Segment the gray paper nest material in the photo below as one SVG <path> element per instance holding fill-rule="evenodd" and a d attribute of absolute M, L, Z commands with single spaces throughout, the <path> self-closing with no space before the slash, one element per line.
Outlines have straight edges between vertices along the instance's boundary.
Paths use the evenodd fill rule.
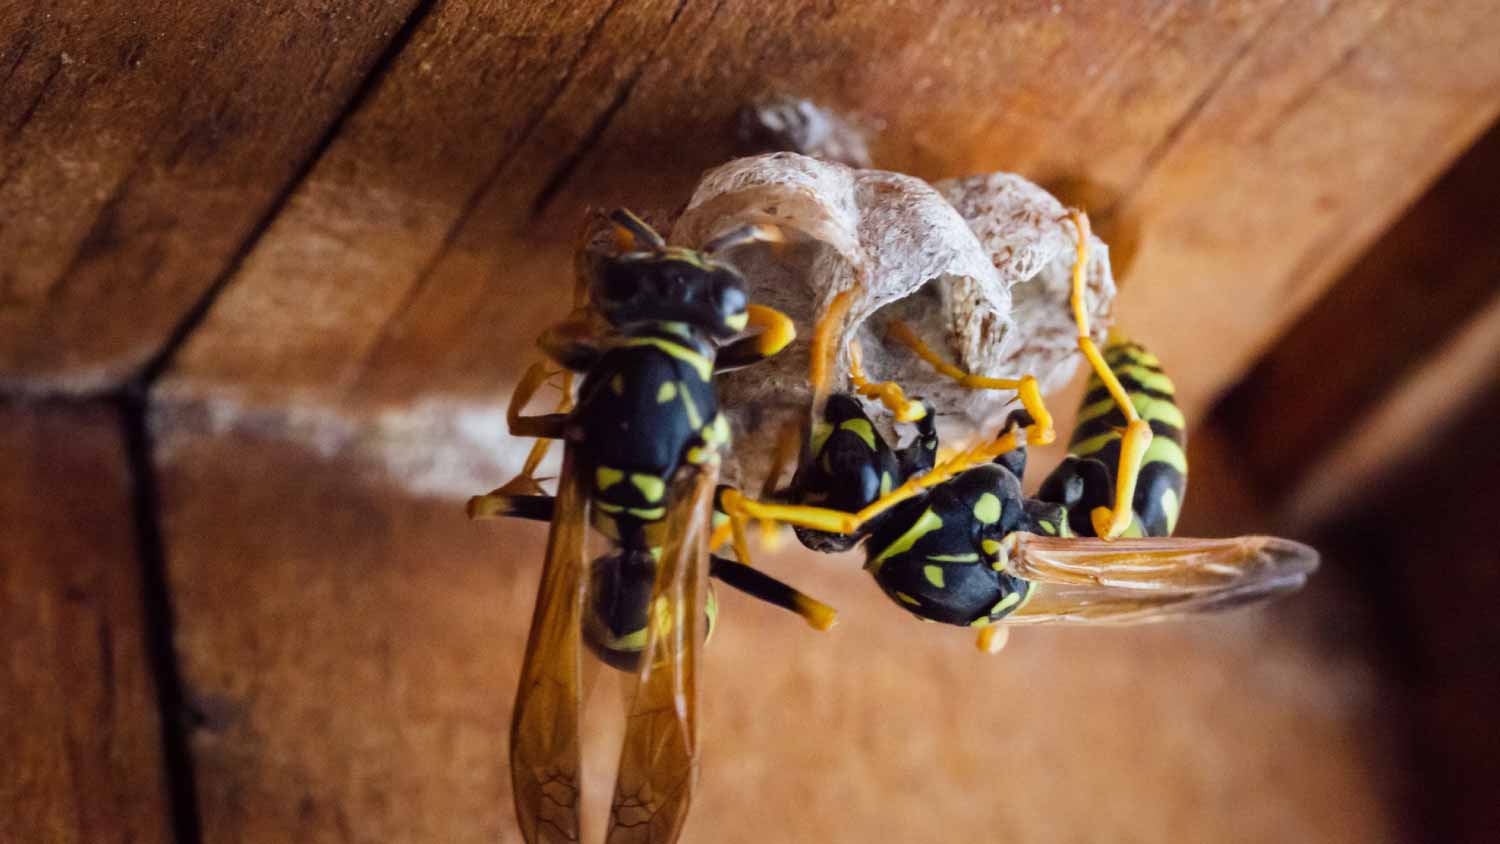
<path fill-rule="evenodd" d="M 1036 376 L 1047 393 L 1069 380 L 1079 360 L 1069 302 L 1069 282 L 1077 241 L 1065 207 L 1049 194 L 1018 175 L 999 173 L 929 183 L 898 173 L 849 167 L 790 152 L 737 159 L 706 173 L 671 234 L 674 244 L 695 246 L 744 223 L 775 223 L 789 235 L 787 246 L 746 246 L 731 257 L 750 282 L 752 300 L 785 311 L 798 325 L 798 341 L 773 360 L 723 377 L 721 395 L 737 438 L 727 475 L 757 482 L 764 476 L 779 428 L 788 421 L 804 419 L 812 398 L 807 380 L 809 344 L 817 318 L 839 291 L 858 287 L 838 347 L 834 389 L 847 387 L 847 341 L 857 338 L 863 350 L 866 372 L 872 380 L 897 380 L 909 394 L 929 398 L 940 411 L 940 436 L 953 445 L 993 431 L 1014 403 L 1014 392 L 962 390 L 903 348 L 881 340 L 891 319 L 906 319 L 933 348 L 967 371 L 998 377 Z M 1090 313 L 1097 340 L 1103 339 L 1115 290 L 1105 244 L 1094 237 L 1088 277 Z"/>

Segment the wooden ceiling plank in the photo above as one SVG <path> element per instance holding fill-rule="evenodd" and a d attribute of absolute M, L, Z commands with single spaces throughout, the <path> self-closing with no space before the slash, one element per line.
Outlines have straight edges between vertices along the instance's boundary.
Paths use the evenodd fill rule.
<path fill-rule="evenodd" d="M 171 841 L 173 827 L 163 766 L 159 711 L 148 655 L 129 476 L 118 413 L 108 405 L 61 406 L 0 404 L 0 655 L 0 824 L 6 840 L 90 844 Z"/>
<path fill-rule="evenodd" d="M 1500 244 L 1493 235 L 1500 227 L 1500 212 L 1493 202 L 1493 186 L 1500 183 L 1500 129 L 1498 125 L 1460 159 L 1316 304 L 1307 310 L 1214 410 L 1213 421 L 1240 444 L 1245 468 L 1266 496 L 1277 500 L 1307 480 L 1311 470 L 1396 392 L 1398 386 L 1433 357 L 1446 355 L 1445 346 L 1500 295 Z"/>
<path fill-rule="evenodd" d="M 369 3 L 341 0 L 313 5 L 287 0 L 266 3 L 64 0 L 23 0 L 0 9 L 0 209 L 0 385 L 13 392 L 84 393 L 107 390 L 138 373 L 212 287 L 308 159 L 417 1 Z"/>
<path fill-rule="evenodd" d="M 1122 213 L 1144 220 L 1143 247 L 1117 307 L 1122 326 L 1153 346 L 1175 376 L 1186 411 L 1195 416 L 1241 375 L 1377 236 L 1491 124 L 1500 108 L 1500 20 L 1474 3 L 1345 3 L 1323 15 L 1310 4 L 1289 4 L 1261 40 L 1123 204 Z"/>
<path fill-rule="evenodd" d="M 720 622 L 706 655 L 702 693 L 704 765 L 686 838 L 738 844 L 767 840 L 765 818 L 775 818 L 777 842 L 992 840 L 998 828 L 1012 841 L 1087 840 L 1105 828 L 1151 830 L 1179 840 L 1375 842 L 1401 840 L 1386 789 L 1392 766 L 1381 685 L 1340 607 L 1299 597 L 1264 613 L 1131 630 L 1018 631 L 1000 658 L 978 654 L 966 630 L 913 622 L 850 561 L 808 554 L 761 557 L 770 570 L 840 607 L 841 625 L 828 634 L 729 590 L 719 590 Z M 516 839 L 506 764 L 506 731 L 547 529 L 542 524 L 467 523 L 458 501 L 409 496 L 403 478 L 242 430 L 212 437 L 178 430 L 164 435 L 157 459 L 186 687 L 204 718 L 192 735 L 206 841 L 437 841 L 467 844 Z M 612 670 L 601 667 L 585 741 L 605 770 L 617 758 L 619 701 Z M 1004 775 L 996 799 L 970 800 L 976 780 Z M 603 771 L 584 782 L 602 812 L 610 782 Z M 1321 641 L 1313 620 L 1341 626 L 1337 648 Z M 1079 793 L 1095 794 L 1087 812 L 1076 811 Z"/>
<path fill-rule="evenodd" d="M 968 14 L 960 3 L 920 14 L 862 7 L 784 15 L 670 2 L 577 3 L 540 17 L 500 2 L 441 5 L 297 193 L 188 346 L 166 395 L 188 400 L 215 395 L 253 406 L 306 400 L 331 407 L 389 408 L 437 394 L 492 405 L 530 352 L 536 328 L 562 313 L 571 233 L 585 203 L 669 209 L 682 202 L 700 170 L 731 155 L 730 116 L 744 99 L 769 87 L 802 92 L 883 126 L 874 146 L 883 164 L 933 177 L 1010 165 L 1046 179 L 1083 169 L 1096 155 L 1120 211 L 1142 220 L 1146 243 L 1117 308 L 1123 326 L 1162 352 L 1190 412 L 1201 411 L 1407 202 L 1425 187 L 1500 109 L 1500 23 L 1448 4 L 1363 1 L 1326 10 L 1304 4 L 1215 6 L 1140 4 L 1133 20 L 1084 3 L 1063 9 L 1006 7 Z M 973 131 L 1019 118 L 1034 119 L 1036 132 Z M 1150 83 L 1159 65 L 1169 83 Z M 964 46 L 998 44 L 990 54 Z"/>

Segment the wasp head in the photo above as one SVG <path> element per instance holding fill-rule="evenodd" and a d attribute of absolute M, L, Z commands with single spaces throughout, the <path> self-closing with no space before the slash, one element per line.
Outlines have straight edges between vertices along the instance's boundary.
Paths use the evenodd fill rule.
<path fill-rule="evenodd" d="M 681 322 L 719 339 L 730 337 L 745 329 L 748 319 L 749 296 L 746 281 L 734 267 L 714 257 L 735 246 L 755 241 L 779 239 L 779 233 L 765 226 L 749 226 L 712 240 L 702 251 L 668 246 L 658 233 L 628 211 L 619 210 L 610 215 L 615 231 L 618 254 L 603 260 L 597 268 L 591 298 L 605 318 L 616 327 L 655 322 Z"/>

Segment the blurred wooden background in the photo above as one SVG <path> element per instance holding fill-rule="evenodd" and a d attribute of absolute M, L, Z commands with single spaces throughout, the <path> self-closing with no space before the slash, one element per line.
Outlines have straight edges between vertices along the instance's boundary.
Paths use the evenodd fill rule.
<path fill-rule="evenodd" d="M 1500 18 L 1488 2 L 1168 2 L 702 3 L 658 0 L 301 2 L 13 0 L 0 7 L 0 842 L 514 841 L 504 737 L 544 531 L 468 524 L 457 501 L 505 478 L 518 459 L 503 433 L 502 405 L 539 327 L 562 314 L 573 225 L 587 204 L 669 209 L 684 202 L 699 172 L 733 155 L 732 115 L 746 99 L 776 90 L 813 97 L 867 125 L 878 164 L 931 179 L 1006 168 L 1050 185 L 1086 185 L 1089 209 L 1141 243 L 1117 303 L 1118 320 L 1164 358 L 1197 425 L 1185 533 L 1278 532 L 1319 542 L 1328 559 L 1310 590 L 1280 606 L 1208 623 L 1123 631 L 1026 631 L 999 658 L 981 659 L 965 634 L 910 622 L 847 560 L 788 555 L 769 562 L 841 608 L 846 622 L 826 636 L 730 596 L 705 669 L 705 768 L 689 841 L 1482 841 L 1497 829 L 1496 626 L 1500 311 Z"/>

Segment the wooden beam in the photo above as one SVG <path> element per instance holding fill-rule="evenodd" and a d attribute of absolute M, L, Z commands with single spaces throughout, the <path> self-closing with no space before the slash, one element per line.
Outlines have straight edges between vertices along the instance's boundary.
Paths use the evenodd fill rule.
<path fill-rule="evenodd" d="M 90 0 L 21 0 L 0 5 L 0 257 L 0 387 L 38 393 L 103 391 L 134 375 L 163 348 L 229 267 L 298 174 L 417 2 L 404 0 L 370 3 L 335 0 L 312 8 L 295 0 L 113 3 Z"/>
<path fill-rule="evenodd" d="M 1052 181 L 1075 176 L 1103 185 L 1115 212 L 1140 218 L 1145 240 L 1118 307 L 1122 325 L 1162 352 L 1190 415 L 1240 374 L 1294 315 L 1491 121 L 1500 107 L 1500 22 L 1471 4 L 1366 0 L 1338 5 L 1094 3 L 985 7 L 953 2 L 917 10 L 853 5 L 818 14 L 791 3 L 747 13 L 704 3 L 599 1 L 543 12 L 523 3 L 485 2 L 439 6 L 295 195 L 186 350 L 168 389 L 186 399 L 217 393 L 239 404 L 399 405 L 433 393 L 491 405 L 527 358 L 538 326 L 564 311 L 570 236 L 585 203 L 669 209 L 683 202 L 699 172 L 731 155 L 731 118 L 740 103 L 772 86 L 804 94 L 881 128 L 871 147 L 878 163 L 932 178 L 1006 167 Z"/>
<path fill-rule="evenodd" d="M 91 844 L 172 841 L 156 695 L 147 657 L 140 572 L 131 508 L 131 487 L 117 414 L 108 406 L 30 406 L 0 404 L 0 659 L 0 828 L 6 841 Z"/>
<path fill-rule="evenodd" d="M 702 691 L 704 768 L 686 838 L 738 844 L 765 840 L 771 824 L 778 842 L 963 840 L 1087 840 L 1107 827 L 1184 840 L 1364 842 L 1398 837 L 1385 786 L 1390 773 L 1382 689 L 1339 602 L 1292 600 L 1263 614 L 1133 630 L 1027 630 L 997 658 L 977 653 L 970 630 L 917 623 L 885 597 L 849 557 L 765 556 L 760 563 L 839 607 L 841 624 L 823 635 L 784 613 L 720 589 L 721 623 L 706 653 Z M 467 522 L 458 500 L 410 498 L 398 479 L 345 453 L 330 458 L 251 432 L 225 433 L 179 425 L 159 442 L 163 506 L 186 683 L 206 719 L 193 738 L 205 840 L 514 841 L 506 760 L 507 723 L 535 590 L 545 526 Z M 609 668 L 593 691 L 604 721 L 620 714 Z M 587 746 L 613 761 L 609 726 L 590 720 Z M 1332 623 L 1344 631 L 1336 649 L 1322 642 L 1316 631 Z M 1254 793 L 1256 811 L 1244 812 L 1244 795 Z M 589 784 L 607 795 L 604 774 Z"/>
<path fill-rule="evenodd" d="M 1303 479 L 1277 508 L 1281 521 L 1294 529 L 1305 529 L 1370 502 L 1386 492 L 1380 481 L 1389 476 L 1393 466 L 1415 454 L 1424 454 L 1453 436 L 1452 429 L 1465 412 L 1500 382 L 1500 296 L 1490 306 L 1467 322 L 1453 339 L 1415 371 L 1391 385 L 1387 399 L 1366 415 L 1346 421 L 1330 420 L 1329 425 L 1343 425 L 1343 438 L 1312 464 Z M 1477 452 L 1494 449 L 1493 437 L 1476 437 L 1466 445 Z"/>
<path fill-rule="evenodd" d="M 1433 429 L 1492 371 L 1500 346 L 1486 339 L 1488 317 L 1500 304 L 1500 239 L 1500 212 L 1493 200 L 1493 186 L 1500 182 L 1500 128 L 1494 128 L 1479 142 L 1311 308 L 1285 333 L 1214 411 L 1213 422 L 1240 446 L 1243 467 L 1271 504 L 1308 495 L 1330 502 L 1362 487 L 1354 478 L 1371 469 L 1367 459 L 1386 460 L 1436 436 Z M 1371 438 L 1378 417 L 1395 421 L 1399 415 L 1406 425 Z M 1424 406 L 1408 416 L 1393 410 L 1421 394 Z M 1309 510 L 1298 518 L 1315 518 Z"/>

